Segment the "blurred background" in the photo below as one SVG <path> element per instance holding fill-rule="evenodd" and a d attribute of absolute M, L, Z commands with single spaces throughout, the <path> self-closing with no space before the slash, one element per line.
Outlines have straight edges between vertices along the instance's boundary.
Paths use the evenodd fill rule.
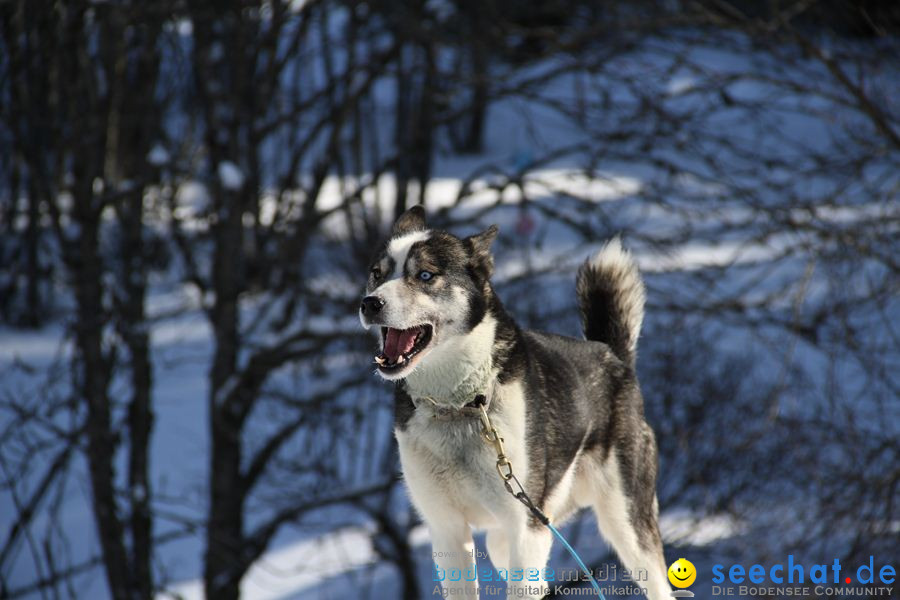
<path fill-rule="evenodd" d="M 788 553 L 807 563 L 900 563 L 900 3 L 888 0 L 566 0 L 284 1 L 124 0 L 6 0 L 0 11 L 0 598 L 324 598 L 432 598 L 429 536 L 406 499 L 391 431 L 391 389 L 372 373 L 373 340 L 360 328 L 356 313 L 371 252 L 400 211 L 423 202 L 433 225 L 466 235 L 497 222 L 495 287 L 521 325 L 579 336 L 573 270 L 591 251 L 619 233 L 647 277 L 648 304 L 638 363 L 648 415 L 661 447 L 659 492 L 667 560 L 687 556 L 700 570 L 694 592 L 708 598 L 711 564 L 784 562 Z M 586 516 L 565 530 L 593 566 L 617 564 Z M 551 566 L 575 566 L 557 546 Z M 505 596 L 496 583 L 485 597 Z"/>

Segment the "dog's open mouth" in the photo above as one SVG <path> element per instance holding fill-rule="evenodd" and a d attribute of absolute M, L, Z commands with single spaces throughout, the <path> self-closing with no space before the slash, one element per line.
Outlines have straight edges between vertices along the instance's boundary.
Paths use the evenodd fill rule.
<path fill-rule="evenodd" d="M 425 324 L 402 330 L 388 327 L 382 327 L 382 335 L 383 347 L 381 353 L 375 357 L 375 361 L 381 371 L 387 373 L 400 370 L 409 365 L 415 356 L 428 346 L 432 338 L 432 325 Z"/>

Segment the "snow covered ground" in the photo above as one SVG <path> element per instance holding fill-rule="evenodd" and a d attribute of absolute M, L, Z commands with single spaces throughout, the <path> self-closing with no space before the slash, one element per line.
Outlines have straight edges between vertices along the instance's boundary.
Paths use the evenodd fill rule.
<path fill-rule="evenodd" d="M 356 528 L 345 528 L 313 539 L 294 542 L 268 553 L 253 568 L 242 583 L 242 597 L 261 600 L 346 597 L 347 589 L 354 589 L 360 571 L 374 568 L 380 560 L 371 545 L 370 532 Z M 733 534 L 737 525 L 727 517 L 706 518 L 699 521 L 691 515 L 674 511 L 661 518 L 661 527 L 667 543 L 677 542 L 681 546 L 707 546 Z M 435 583 L 430 570 L 431 547 L 427 529 L 420 525 L 413 530 L 411 540 L 421 558 L 419 568 L 423 597 L 431 597 Z M 159 598 L 180 598 L 184 600 L 199 600 L 203 598 L 201 580 L 179 583 Z M 397 584 L 390 581 L 393 575 L 386 568 L 379 578 L 376 568 L 372 583 L 367 585 L 372 589 L 372 597 L 391 597 L 387 591 Z M 602 556 L 604 550 L 588 535 L 583 535 L 584 544 L 579 550 Z M 557 549 L 556 557 L 565 565 L 571 566 L 571 562 Z M 483 539 L 479 535 L 478 552 L 486 552 Z M 582 528 L 593 527 L 593 523 L 583 523 Z M 479 562 L 480 567 L 485 564 L 483 557 Z M 358 591 L 354 597 L 365 597 Z"/>

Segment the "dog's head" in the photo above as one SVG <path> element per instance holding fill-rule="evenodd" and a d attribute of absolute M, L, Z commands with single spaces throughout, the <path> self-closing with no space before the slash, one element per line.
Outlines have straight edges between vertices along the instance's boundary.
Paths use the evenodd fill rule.
<path fill-rule="evenodd" d="M 426 229 L 424 208 L 416 205 L 404 213 L 393 226 L 390 239 L 380 248 L 370 265 L 365 295 L 358 312 L 364 328 L 379 327 L 381 347 L 375 358 L 379 374 L 386 379 L 403 379 L 434 351 L 456 337 L 469 333 L 485 316 L 491 291 L 489 281 L 494 267 L 490 247 L 497 233 L 497 226 L 492 226 L 480 234 L 461 239 L 446 232 Z"/>

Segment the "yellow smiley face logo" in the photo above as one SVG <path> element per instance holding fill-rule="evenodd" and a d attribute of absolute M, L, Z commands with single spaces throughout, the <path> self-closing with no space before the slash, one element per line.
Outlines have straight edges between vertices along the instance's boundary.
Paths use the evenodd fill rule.
<path fill-rule="evenodd" d="M 686 588 L 693 584 L 696 578 L 696 570 L 693 564 L 684 558 L 680 558 L 670 565 L 667 572 L 670 583 L 677 588 Z"/>

